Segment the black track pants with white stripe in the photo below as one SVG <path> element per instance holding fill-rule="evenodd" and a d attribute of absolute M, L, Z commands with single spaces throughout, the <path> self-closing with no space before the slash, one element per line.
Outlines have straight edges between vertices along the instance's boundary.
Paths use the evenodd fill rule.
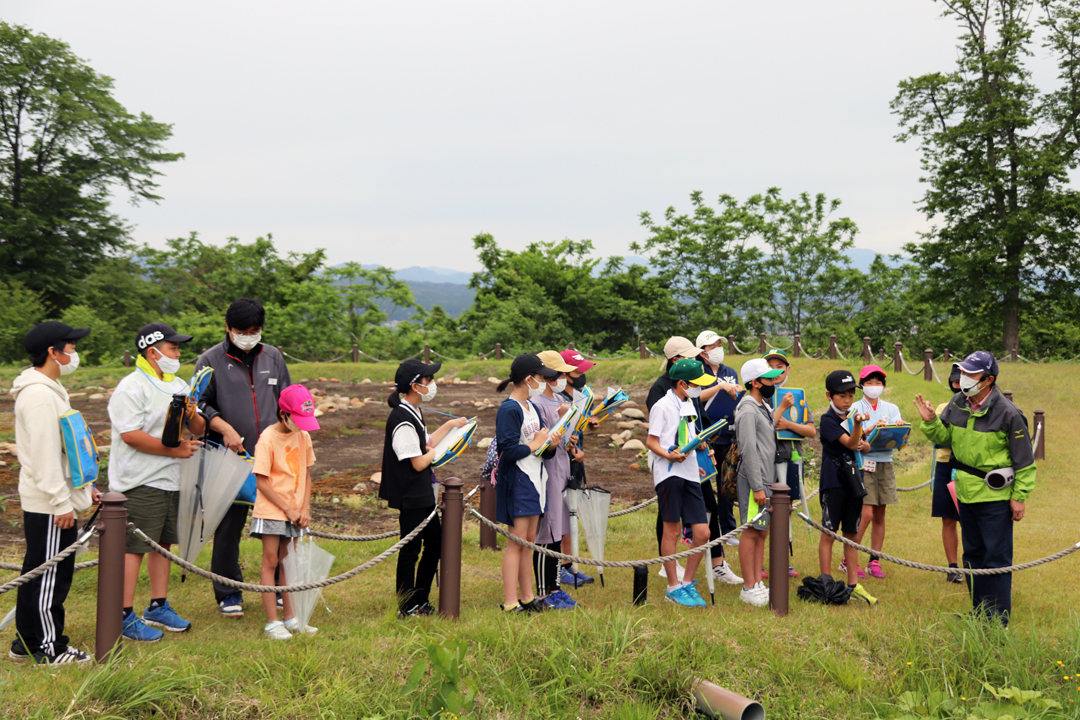
<path fill-rule="evenodd" d="M 61 562 L 45 571 L 42 575 L 18 588 L 16 612 L 16 630 L 30 654 L 42 651 L 52 657 L 67 650 L 68 638 L 64 633 L 65 619 L 64 604 L 71 586 L 75 561 L 73 553 Z M 24 511 L 24 531 L 26 542 L 26 553 L 22 567 L 23 574 L 39 566 L 77 540 L 77 525 L 63 531 L 54 524 L 55 516 Z"/>

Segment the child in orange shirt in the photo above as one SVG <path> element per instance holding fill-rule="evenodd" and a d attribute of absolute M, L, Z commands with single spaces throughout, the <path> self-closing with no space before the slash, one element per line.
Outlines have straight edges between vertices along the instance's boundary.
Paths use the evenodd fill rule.
<path fill-rule="evenodd" d="M 273 586 L 280 561 L 288 554 L 291 539 L 300 537 L 310 522 L 311 478 L 308 470 L 315 462 L 312 444 L 308 431 L 321 429 L 314 416 L 315 406 L 311 393 L 303 385 L 291 385 L 281 392 L 278 405 L 278 422 L 262 432 L 256 446 L 253 469 L 257 479 L 257 496 L 250 529 L 251 537 L 262 538 L 263 550 L 260 584 Z M 283 594 L 284 622 L 279 620 L 275 593 L 262 593 L 268 621 L 263 631 L 268 637 L 279 640 L 291 639 L 293 632 L 315 633 L 318 629 L 301 624 L 294 616 L 290 593 Z M 281 583 L 286 585 L 287 579 L 283 570 L 280 574 Z"/>

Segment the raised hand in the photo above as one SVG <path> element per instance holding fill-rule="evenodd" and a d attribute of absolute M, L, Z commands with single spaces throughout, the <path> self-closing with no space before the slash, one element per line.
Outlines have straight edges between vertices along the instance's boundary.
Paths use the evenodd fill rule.
<path fill-rule="evenodd" d="M 920 416 L 924 422 L 933 422 L 937 416 L 934 407 L 930 401 L 926 400 L 921 393 L 915 396 L 913 403 L 918 411 Z"/>

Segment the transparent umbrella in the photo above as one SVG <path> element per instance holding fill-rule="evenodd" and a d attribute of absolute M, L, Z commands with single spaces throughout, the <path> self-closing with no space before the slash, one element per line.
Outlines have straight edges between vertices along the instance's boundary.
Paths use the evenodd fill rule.
<path fill-rule="evenodd" d="M 595 487 L 590 487 L 579 491 L 578 515 L 583 527 L 587 546 L 594 559 L 603 560 L 606 536 L 608 516 L 610 509 L 611 493 L 603 488 Z M 600 575 L 601 585 L 604 585 L 604 568 L 597 566 Z"/>
<path fill-rule="evenodd" d="M 295 585 L 326 580 L 336 557 L 319 547 L 309 534 L 291 541 L 288 554 L 282 561 L 281 566 L 285 576 L 279 581 L 284 585 Z M 321 588 L 291 593 L 291 602 L 295 616 L 302 627 L 307 626 L 322 592 Z"/>
<path fill-rule="evenodd" d="M 245 459 L 224 447 L 208 443 L 198 449 L 193 456 L 181 461 L 178 524 L 179 549 L 177 555 L 190 562 L 194 562 L 203 548 L 207 543 L 236 497 L 251 471 L 251 467 Z"/>

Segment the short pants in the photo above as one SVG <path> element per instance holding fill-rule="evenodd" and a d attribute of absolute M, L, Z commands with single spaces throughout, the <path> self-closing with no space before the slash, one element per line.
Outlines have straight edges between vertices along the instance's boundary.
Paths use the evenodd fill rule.
<path fill-rule="evenodd" d="M 959 520 L 959 514 L 958 507 L 948 489 L 948 484 L 952 478 L 952 470 L 951 463 L 936 462 L 933 484 L 931 511 L 932 517 Z"/>
<path fill-rule="evenodd" d="M 863 503 L 862 499 L 854 499 L 842 488 L 833 488 L 820 491 L 820 503 L 822 511 L 822 525 L 831 531 L 852 534 L 858 533 L 861 521 Z"/>
<path fill-rule="evenodd" d="M 178 543 L 177 527 L 179 503 L 179 491 L 168 491 L 143 485 L 124 491 L 127 501 L 126 505 L 128 521 L 141 530 L 152 540 L 161 545 L 172 545 Z M 128 528 L 125 543 L 125 553 L 140 555 L 152 552 L 151 548 Z"/>
<path fill-rule="evenodd" d="M 285 521 L 272 519 L 252 518 L 250 529 L 250 536 L 256 538 L 260 538 L 265 535 L 272 536 L 279 536 L 287 538 L 296 538 L 301 536 L 303 532 L 300 527 L 289 521 Z"/>
<path fill-rule="evenodd" d="M 863 499 L 863 505 L 876 506 L 895 504 L 899 502 L 893 462 L 877 462 L 875 472 L 864 471 L 864 483 L 868 494 Z"/>
<path fill-rule="evenodd" d="M 748 482 L 740 475 L 737 480 L 737 493 L 740 515 L 740 524 L 744 524 L 759 513 L 763 508 L 758 506 L 754 498 Z M 769 529 L 772 514 L 764 513 L 754 524 L 751 529 L 763 531 Z M 767 485 L 764 489 L 767 498 L 771 497 L 771 489 Z"/>
<path fill-rule="evenodd" d="M 654 487 L 658 498 L 658 509 L 662 522 L 680 522 L 687 525 L 704 524 L 708 522 L 704 498 L 700 482 L 688 480 L 682 477 L 672 476 L 662 481 Z"/>

